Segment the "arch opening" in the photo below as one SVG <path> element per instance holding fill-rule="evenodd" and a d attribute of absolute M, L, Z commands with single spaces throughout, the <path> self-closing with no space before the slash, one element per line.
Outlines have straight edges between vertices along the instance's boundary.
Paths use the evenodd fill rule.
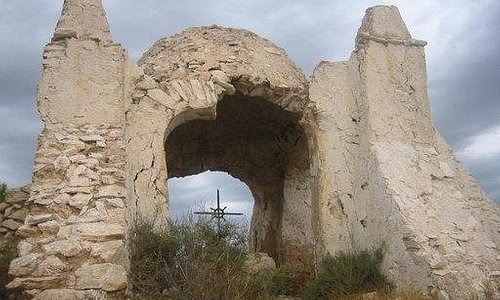
<path fill-rule="evenodd" d="M 193 119 L 170 129 L 165 141 L 168 178 L 182 177 L 200 173 L 208 170 L 226 172 L 246 183 L 250 189 L 254 199 L 253 213 L 250 228 L 250 238 L 251 250 L 268 254 L 280 263 L 288 261 L 300 261 L 312 267 L 314 260 L 314 239 L 312 227 L 312 205 L 311 196 L 312 178 L 310 172 L 308 141 L 306 134 L 299 123 L 300 115 L 286 111 L 262 98 L 238 95 L 226 96 L 217 103 L 216 114 L 214 120 L 200 119 Z"/>
<path fill-rule="evenodd" d="M 253 205 L 254 200 L 249 187 L 243 182 L 225 172 L 214 171 L 205 171 L 205 172 L 184 177 L 173 177 L 168 180 L 169 202 L 169 213 L 171 219 L 181 219 L 191 214 L 195 211 L 210 211 L 210 208 L 216 207 L 216 189 L 221 189 L 221 206 L 227 206 L 229 212 L 241 212 L 244 216 L 228 216 L 226 218 L 244 226 L 248 227 L 251 221 Z"/>

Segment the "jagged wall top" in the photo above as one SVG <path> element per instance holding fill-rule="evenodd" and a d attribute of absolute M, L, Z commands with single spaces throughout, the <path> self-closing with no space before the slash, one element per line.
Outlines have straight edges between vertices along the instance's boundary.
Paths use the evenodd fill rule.
<path fill-rule="evenodd" d="M 64 3 L 62 13 L 57 25 L 52 41 L 56 41 L 62 39 L 69 38 L 88 39 L 92 39 L 100 41 L 109 42 L 112 40 L 109 26 L 101 0 L 65 0 Z"/>
<path fill-rule="evenodd" d="M 160 83 L 160 88 L 169 81 L 176 80 L 200 80 L 204 82 L 211 80 L 219 82 L 227 80 L 233 85 L 236 91 L 244 95 L 253 96 L 261 96 L 289 111 L 301 112 L 307 103 L 307 80 L 298 66 L 289 58 L 284 49 L 248 30 L 228 28 L 213 26 L 190 28 L 169 38 L 165 38 L 158 41 L 146 52 L 139 62 L 145 74 L 150 76 Z M 221 71 L 225 74 L 226 80 L 213 75 Z"/>
<path fill-rule="evenodd" d="M 356 46 L 358 47 L 367 40 L 373 40 L 384 43 L 402 44 L 418 46 L 425 46 L 427 42 L 413 39 L 404 22 L 396 6 L 387 6 L 379 5 L 367 9 L 360 28 L 359 28 L 356 39 Z"/>
<path fill-rule="evenodd" d="M 38 88 L 38 105 L 40 114 L 46 126 L 65 124 L 81 125 L 86 124 L 124 124 L 123 104 L 125 99 L 124 82 L 124 74 L 125 64 L 128 60 L 125 50 L 111 40 L 110 29 L 101 0 L 65 0 L 61 16 L 56 27 L 52 40 L 44 49 L 43 59 L 43 75 Z"/>

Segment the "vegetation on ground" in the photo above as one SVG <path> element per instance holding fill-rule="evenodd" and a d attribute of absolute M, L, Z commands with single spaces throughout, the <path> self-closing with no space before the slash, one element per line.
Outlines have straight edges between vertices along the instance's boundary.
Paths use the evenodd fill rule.
<path fill-rule="evenodd" d="M 8 271 L 11 260 L 17 256 L 16 245 L 17 245 L 17 241 L 14 237 L 10 235 L 0 236 L 0 299 L 7 299 L 8 294 L 5 288 L 6 285 L 9 281 Z"/>
<path fill-rule="evenodd" d="M 5 183 L 0 183 L 0 203 L 4 202 L 6 200 L 7 190 L 7 184 Z"/>
<path fill-rule="evenodd" d="M 246 241 L 246 236 L 239 226 L 229 223 L 223 223 L 218 231 L 211 221 L 187 219 L 170 224 L 168 229 L 156 229 L 150 224 L 146 222 L 138 222 L 130 235 L 131 265 L 131 275 L 135 293 L 139 298 L 148 299 L 245 299 L 244 280 L 240 277 L 243 271 L 247 246 Z"/>
<path fill-rule="evenodd" d="M 353 254 L 342 253 L 334 257 L 328 257 L 323 261 L 318 275 L 314 279 L 310 272 L 304 272 L 307 268 L 297 262 L 286 263 L 273 270 L 265 270 L 250 276 L 245 268 L 245 260 L 248 253 L 247 232 L 245 228 L 229 222 L 223 222 L 219 230 L 214 222 L 203 219 L 185 218 L 170 224 L 168 228 L 158 229 L 146 222 L 139 221 L 129 235 L 129 244 L 131 256 L 130 278 L 133 285 L 135 299 L 174 299 L 178 300 L 189 299 L 275 299 L 279 295 L 299 297 L 303 299 L 344 299 L 349 295 L 356 295 L 376 291 L 385 292 L 393 287 L 379 270 L 383 255 L 381 249 L 374 253 L 364 252 Z"/>
<path fill-rule="evenodd" d="M 372 254 L 367 251 L 363 251 L 356 253 L 340 253 L 333 257 L 329 256 L 324 259 L 321 264 L 319 273 L 316 279 L 310 282 L 307 286 L 303 294 L 303 299 L 344 299 L 350 295 L 359 295 L 376 291 L 380 293 L 392 290 L 392 286 L 387 279 L 386 276 L 381 273 L 380 268 L 383 258 L 383 250 L 380 248 Z"/>

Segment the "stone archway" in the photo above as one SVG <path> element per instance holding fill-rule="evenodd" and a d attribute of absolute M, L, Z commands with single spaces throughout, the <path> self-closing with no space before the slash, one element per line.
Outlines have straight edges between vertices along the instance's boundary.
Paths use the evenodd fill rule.
<path fill-rule="evenodd" d="M 212 26 L 190 29 L 170 38 L 159 40 L 139 61 L 139 68 L 132 70 L 131 104 L 127 111 L 127 145 L 128 161 L 127 180 L 129 223 L 138 217 L 149 219 L 161 227 L 168 219 L 168 197 L 167 178 L 190 175 L 207 170 L 225 171 L 245 182 L 252 191 L 255 201 L 252 229 L 255 250 L 266 252 L 278 260 L 301 260 L 312 266 L 316 250 L 313 230 L 319 217 L 313 218 L 313 206 L 312 188 L 315 177 L 311 176 L 310 163 L 317 155 L 311 142 L 315 140 L 304 132 L 303 123 L 308 103 L 306 78 L 282 49 L 249 31 Z"/>
<path fill-rule="evenodd" d="M 267 253 L 279 261 L 296 260 L 312 263 L 314 250 L 311 214 L 311 183 L 308 144 L 306 135 L 299 124 L 300 115 L 282 109 L 262 98 L 236 95 L 225 97 L 217 103 L 215 120 L 194 119 L 179 125 L 173 129 L 169 128 L 165 146 L 167 161 L 168 177 L 186 176 L 209 170 L 226 172 L 246 183 L 251 189 L 254 199 L 254 208 L 250 231 L 252 247 L 255 251 Z"/>

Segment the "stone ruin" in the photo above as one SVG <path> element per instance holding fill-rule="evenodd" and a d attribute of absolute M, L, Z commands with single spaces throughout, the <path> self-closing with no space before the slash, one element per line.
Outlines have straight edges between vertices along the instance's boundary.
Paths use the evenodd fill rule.
<path fill-rule="evenodd" d="M 126 50 L 112 40 L 108 23 L 100 0 L 66 0 L 55 33 L 43 53 L 43 73 L 38 92 L 38 108 L 45 126 L 39 137 L 30 195 L 25 205 L 26 215 L 16 234 L 22 237 L 18 258 L 11 262 L 10 273 L 15 278 L 7 286 L 11 289 L 19 288 L 37 299 L 63 299 L 94 298 L 107 293 L 125 294 L 127 287 L 127 232 L 137 218 L 144 218 L 162 227 L 169 219 L 167 178 L 196 174 L 208 170 L 224 171 L 244 181 L 250 188 L 255 199 L 251 231 L 254 249 L 268 254 L 278 261 L 298 260 L 313 267 L 327 254 L 385 247 L 383 270 L 401 289 L 413 289 L 427 295 L 458 299 L 480 295 L 487 284 L 498 283 L 500 264 L 499 208 L 481 189 L 478 183 L 457 160 L 433 125 L 428 98 L 424 42 L 412 38 L 395 6 L 377 6 L 368 9 L 356 37 L 354 50 L 348 61 L 320 63 L 308 79 L 280 47 L 250 31 L 216 26 L 190 28 L 174 36 L 157 41 L 136 64 L 129 60 Z"/>

